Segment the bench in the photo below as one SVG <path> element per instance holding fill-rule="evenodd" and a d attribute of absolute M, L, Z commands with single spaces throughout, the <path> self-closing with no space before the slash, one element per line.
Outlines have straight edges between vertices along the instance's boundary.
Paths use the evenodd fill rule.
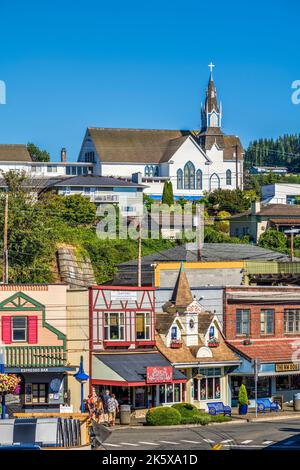
<path fill-rule="evenodd" d="M 276 402 L 270 402 L 272 401 L 268 398 L 261 398 L 257 400 L 257 408 L 258 412 L 265 413 L 267 409 L 268 410 L 271 412 L 273 411 L 278 412 L 279 410 L 279 404 Z"/>
<path fill-rule="evenodd" d="M 222 414 L 225 416 L 227 415 L 231 416 L 231 407 L 229 406 L 224 405 L 224 403 L 222 402 L 215 402 L 213 403 L 207 403 L 208 409 L 208 413 L 211 415 L 215 415 Z"/>

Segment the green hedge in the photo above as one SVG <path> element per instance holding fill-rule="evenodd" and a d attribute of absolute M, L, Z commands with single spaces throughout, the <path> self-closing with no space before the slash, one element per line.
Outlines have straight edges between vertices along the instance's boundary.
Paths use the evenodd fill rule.
<path fill-rule="evenodd" d="M 181 416 L 179 412 L 175 409 L 171 407 L 157 407 L 149 410 L 146 415 L 146 421 L 147 425 L 157 426 L 166 425 L 175 425 L 180 424 L 181 420 Z"/>

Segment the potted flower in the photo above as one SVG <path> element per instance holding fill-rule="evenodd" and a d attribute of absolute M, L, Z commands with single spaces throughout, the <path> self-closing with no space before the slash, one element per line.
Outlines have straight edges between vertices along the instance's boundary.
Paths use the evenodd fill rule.
<path fill-rule="evenodd" d="M 246 388 L 244 384 L 242 384 L 239 389 L 238 396 L 239 410 L 239 414 L 242 415 L 246 415 L 248 411 L 248 402 L 249 404 L 247 392 Z"/>

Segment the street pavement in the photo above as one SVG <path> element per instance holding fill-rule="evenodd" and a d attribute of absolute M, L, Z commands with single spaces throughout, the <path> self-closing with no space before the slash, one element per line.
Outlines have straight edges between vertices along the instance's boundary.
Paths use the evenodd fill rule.
<path fill-rule="evenodd" d="M 155 450 L 159 451 L 164 450 L 211 450 L 216 444 L 220 444 L 223 450 L 235 449 L 272 450 L 284 449 L 289 450 L 300 450 L 300 420 L 293 420 L 289 419 L 284 421 L 252 422 L 248 423 L 244 422 L 209 426 L 203 426 L 188 428 L 164 429 L 149 427 L 118 429 L 114 430 L 109 439 L 104 443 L 104 447 L 108 450 Z"/>

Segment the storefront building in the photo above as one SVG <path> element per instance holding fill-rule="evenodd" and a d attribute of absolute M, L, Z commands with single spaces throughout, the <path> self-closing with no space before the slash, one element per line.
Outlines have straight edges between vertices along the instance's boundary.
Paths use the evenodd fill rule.
<path fill-rule="evenodd" d="M 215 314 L 204 310 L 200 303 L 193 298 L 184 268 L 182 263 L 172 298 L 162 307 L 165 312 L 156 314 L 157 345 L 158 349 L 172 364 L 176 369 L 180 370 L 187 376 L 186 393 L 185 400 L 206 411 L 208 402 L 221 401 L 228 405 L 228 373 L 240 364 L 240 358 L 227 346 L 221 331 L 219 320 Z"/>
<path fill-rule="evenodd" d="M 1 340 L 0 348 L 4 354 L 5 373 L 16 373 L 21 379 L 20 394 L 14 398 L 14 410 L 19 411 L 60 411 L 60 406 L 66 403 L 68 397 L 67 378 L 67 372 L 73 369 L 67 365 L 66 332 L 66 285 L 28 285 L 0 286 L 0 306 Z"/>
<path fill-rule="evenodd" d="M 115 394 L 120 403 L 129 404 L 135 409 L 148 409 L 149 407 L 180 402 L 184 399 L 186 378 L 180 371 L 175 369 L 165 357 L 157 351 L 155 335 L 155 288 L 145 287 L 93 286 L 90 290 L 90 383 L 91 391 L 97 395 L 101 395 L 107 389 Z"/>
<path fill-rule="evenodd" d="M 258 360 L 258 398 L 280 396 L 284 403 L 292 400 L 295 393 L 300 392 L 300 359 L 298 351 L 300 343 L 300 287 L 239 287 L 227 287 L 225 291 L 225 300 L 224 321 L 226 337 L 228 344 L 241 360 L 241 364 L 230 373 L 230 392 L 232 404 L 237 405 L 238 390 L 241 383 L 245 383 L 251 404 L 254 405 L 255 390 L 254 369 L 254 361 Z"/>

